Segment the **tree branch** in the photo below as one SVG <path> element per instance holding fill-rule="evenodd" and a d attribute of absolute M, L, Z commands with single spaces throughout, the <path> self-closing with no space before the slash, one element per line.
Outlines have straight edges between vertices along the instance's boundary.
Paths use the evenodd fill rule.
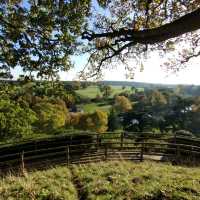
<path fill-rule="evenodd" d="M 82 33 L 82 39 L 86 39 L 89 41 L 91 41 L 98 38 L 106 38 L 119 39 L 120 37 L 127 38 L 127 41 L 130 41 L 130 39 L 135 42 L 133 43 L 148 44 L 153 44 L 165 41 L 166 40 L 180 36 L 186 33 L 194 31 L 200 29 L 200 8 L 198 8 L 198 9 L 172 22 L 159 27 L 158 28 L 148 29 L 137 31 L 133 29 L 128 29 L 124 28 L 110 32 L 99 33 L 89 32 L 87 31 Z"/>

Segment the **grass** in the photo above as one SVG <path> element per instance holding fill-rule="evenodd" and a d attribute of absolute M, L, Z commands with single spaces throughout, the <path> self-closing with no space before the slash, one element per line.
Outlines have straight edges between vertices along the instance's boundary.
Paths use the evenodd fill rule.
<path fill-rule="evenodd" d="M 109 111 L 111 107 L 111 105 L 105 105 L 101 106 L 97 103 L 90 103 L 82 105 L 81 104 L 81 108 L 82 108 L 84 112 L 94 112 L 96 110 L 100 110 L 104 111 L 109 112 Z"/>
<path fill-rule="evenodd" d="M 80 95 L 84 97 L 93 98 L 95 98 L 97 94 L 100 94 L 100 91 L 98 87 L 96 86 L 90 86 L 84 89 L 77 90 L 76 92 Z"/>
<path fill-rule="evenodd" d="M 80 108 L 85 112 L 93 112 L 98 109 L 102 110 L 103 111 L 109 112 L 110 109 L 112 105 L 108 104 L 103 106 L 97 103 L 86 103 L 84 104 L 80 104 L 79 107 Z M 102 95 L 98 87 L 93 85 L 94 86 L 90 86 L 84 89 L 77 90 L 76 92 L 83 97 L 87 97 L 88 98 L 93 99 L 98 95 L 96 94 Z M 112 90 L 112 94 L 111 94 L 110 98 L 113 98 L 113 96 L 122 92 L 132 92 L 130 86 L 126 86 L 125 89 L 122 89 L 122 86 L 111 86 Z M 142 88 L 137 88 L 139 92 L 145 90 Z"/>
<path fill-rule="evenodd" d="M 4 179 L 0 180 L 0 200 L 78 200 L 78 195 L 76 190 L 72 182 L 72 177 L 70 172 L 67 168 L 61 167 L 56 168 L 52 169 L 42 172 L 36 172 L 28 174 L 26 177 L 19 177 L 9 176 Z"/>
<path fill-rule="evenodd" d="M 164 199 L 169 200 L 195 200 L 200 199 L 200 169 L 189 168 L 179 167 L 175 167 L 170 165 L 147 162 L 142 163 L 138 164 L 134 164 L 130 162 L 109 162 L 105 163 L 93 164 L 87 165 L 83 165 L 79 167 L 74 167 L 74 172 L 78 178 L 82 187 L 83 193 L 87 194 L 85 199 L 92 200 L 111 200 L 109 199 L 118 200 L 130 200 L 134 199 L 139 200 L 160 200 Z"/>
<path fill-rule="evenodd" d="M 63 167 L 59 167 L 45 171 L 29 173 L 26 177 L 19 177 L 9 176 L 0 180 L 0 200 L 12 200 L 16 199 L 25 200 L 48 200 L 76 200 L 81 198 L 87 200 L 200 200 L 200 168 L 190 168 L 174 166 L 167 164 L 151 162 L 136 163 L 121 161 L 115 162 L 103 162 L 95 164 L 75 165 L 70 169 Z"/>
<path fill-rule="evenodd" d="M 98 109 L 102 110 L 103 111 L 109 112 L 110 109 L 112 105 L 106 104 L 108 105 L 103 105 L 103 106 L 97 103 L 85 103 L 87 104 L 82 104 L 78 106 L 85 112 L 93 112 Z M 81 89 L 76 91 L 78 94 L 84 97 L 90 98 L 91 99 L 95 98 L 97 94 L 101 95 L 101 93 L 98 87 L 96 86 L 90 86 L 85 89 Z M 127 86 L 123 91 L 122 86 L 111 86 L 112 88 L 112 93 L 110 97 L 112 98 L 115 95 L 125 91 L 131 92 L 131 87 L 129 86 Z"/>
<path fill-rule="evenodd" d="M 98 87 L 96 86 L 90 86 L 84 89 L 77 90 L 76 92 L 80 95 L 84 97 L 86 97 L 91 98 L 91 99 L 96 97 L 97 94 L 101 94 L 101 93 Z M 112 92 L 111 97 L 124 91 L 130 91 L 131 93 L 131 87 L 129 86 L 127 86 L 123 91 L 122 86 L 111 86 L 112 90 Z M 138 90 L 142 90 L 141 88 Z"/>

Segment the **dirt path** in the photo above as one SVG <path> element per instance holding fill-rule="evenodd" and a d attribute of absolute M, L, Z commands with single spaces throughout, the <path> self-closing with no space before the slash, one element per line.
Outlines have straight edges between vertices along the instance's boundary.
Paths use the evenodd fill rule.
<path fill-rule="evenodd" d="M 84 189 L 84 187 L 81 183 L 75 172 L 75 167 L 76 166 L 72 167 L 69 168 L 71 172 L 72 178 L 72 182 L 74 186 L 75 187 L 78 194 L 78 199 L 81 200 L 87 200 L 88 193 L 87 195 L 87 193 Z"/>

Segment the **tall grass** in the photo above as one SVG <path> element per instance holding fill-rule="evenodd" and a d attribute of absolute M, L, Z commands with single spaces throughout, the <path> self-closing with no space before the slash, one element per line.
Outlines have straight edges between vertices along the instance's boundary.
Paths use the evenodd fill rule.
<path fill-rule="evenodd" d="M 45 171 L 40 171 L 28 174 L 24 177 L 16 177 L 11 175 L 5 178 L 0 181 L 0 200 L 78 200 L 77 192 L 72 182 L 72 177 L 70 172 L 67 168 L 63 167 L 59 167 Z"/>

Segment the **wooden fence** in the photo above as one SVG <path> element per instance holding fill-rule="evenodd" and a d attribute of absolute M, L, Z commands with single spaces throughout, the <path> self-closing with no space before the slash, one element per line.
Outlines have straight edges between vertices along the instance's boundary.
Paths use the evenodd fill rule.
<path fill-rule="evenodd" d="M 4 146 L 0 148 L 0 169 L 2 173 L 8 170 L 22 169 L 26 168 L 28 169 L 46 167 L 60 164 L 64 164 L 68 165 L 109 160 L 117 160 L 121 159 L 125 160 L 140 161 L 147 159 L 162 161 L 170 161 L 178 163 L 181 161 L 189 160 L 193 162 L 198 162 L 200 159 L 200 140 L 182 137 L 175 137 L 171 136 L 146 134 L 149 136 L 136 136 L 132 133 L 120 133 L 116 134 L 106 133 L 102 135 L 96 134 L 92 134 L 71 136 L 66 138 L 56 138 L 55 140 L 45 141 L 35 141 L 32 143 L 29 142 L 16 145 Z"/>

